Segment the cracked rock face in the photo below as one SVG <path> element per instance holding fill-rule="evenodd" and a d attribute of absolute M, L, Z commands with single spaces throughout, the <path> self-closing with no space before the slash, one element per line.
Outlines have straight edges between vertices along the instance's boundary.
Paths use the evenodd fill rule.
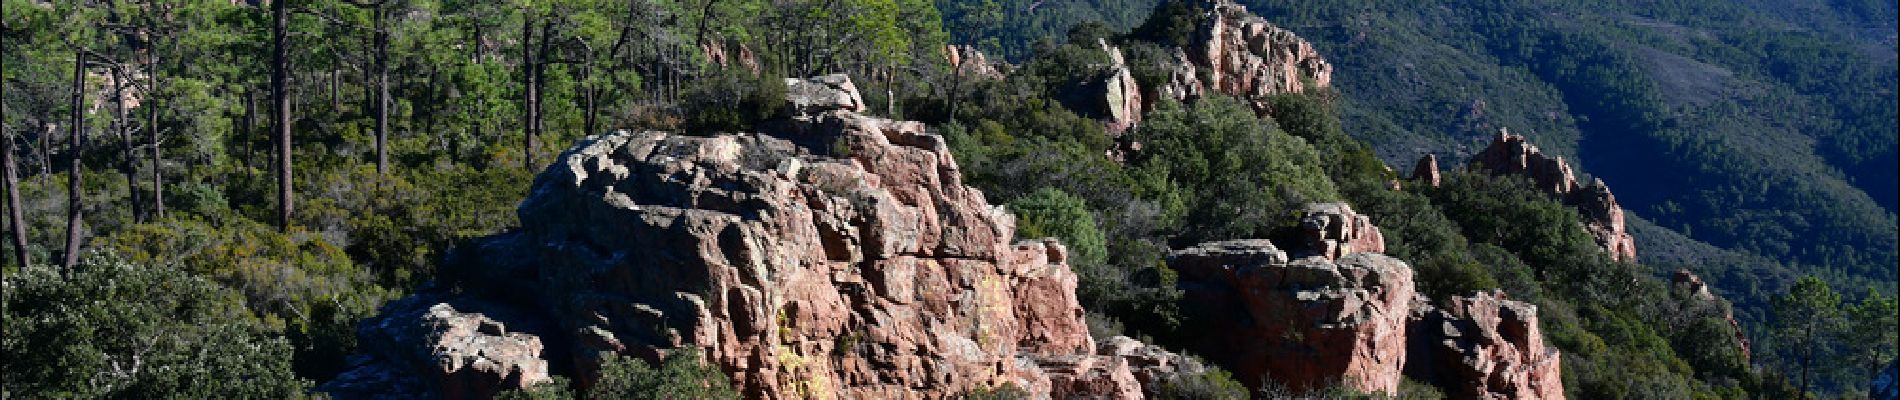
<path fill-rule="evenodd" d="M 1406 367 L 1407 374 L 1438 385 L 1455 398 L 1494 399 L 1563 399 L 1560 354 L 1555 348 L 1545 345 L 1538 322 L 1536 305 L 1503 299 L 1501 294 L 1479 293 L 1468 297 L 1452 297 L 1441 308 L 1417 310 L 1410 330 L 1411 362 Z"/>
<path fill-rule="evenodd" d="M 1177 49 L 1177 64 L 1171 71 L 1169 84 L 1155 92 L 1183 100 L 1196 98 L 1209 91 L 1224 94 L 1245 100 L 1259 113 L 1267 112 L 1269 96 L 1321 90 L 1331 86 L 1333 67 L 1321 56 L 1313 45 L 1290 31 L 1276 26 L 1249 11 L 1243 6 L 1228 0 L 1215 0 L 1205 22 L 1187 48 Z"/>
<path fill-rule="evenodd" d="M 1320 203 L 1307 205 L 1300 225 L 1305 239 L 1305 252 L 1315 253 L 1330 260 L 1336 260 L 1349 254 L 1358 252 L 1381 253 L 1385 251 L 1384 238 L 1378 227 L 1372 224 L 1369 217 L 1356 213 L 1347 203 Z"/>
<path fill-rule="evenodd" d="M 1185 291 L 1183 309 L 1193 313 L 1206 333 L 1195 340 L 1198 353 L 1234 372 L 1241 383 L 1253 388 L 1267 381 L 1278 382 L 1296 390 L 1309 390 L 1340 382 L 1363 392 L 1396 393 L 1405 361 L 1405 327 L 1415 290 L 1411 267 L 1400 261 L 1375 253 L 1351 253 L 1332 261 L 1318 256 L 1293 260 L 1267 240 L 1239 240 L 1203 244 L 1171 254 L 1170 265 L 1180 272 L 1179 286 Z"/>
<path fill-rule="evenodd" d="M 749 398 L 952 398 L 974 389 L 1014 384 L 1038 396 L 1127 397 L 1141 393 L 1139 372 L 1162 371 L 1180 363 L 1149 352 L 1103 355 L 1088 334 L 1074 292 L 1077 281 L 1064 246 L 1051 240 L 1014 242 L 1014 217 L 966 185 L 942 138 L 925 131 L 923 124 L 857 115 L 862 105 L 848 80 L 838 76 L 792 82 L 789 96 L 797 116 L 766 128 L 765 133 L 690 136 L 661 132 L 619 132 L 587 138 L 565 153 L 539 177 L 518 210 L 522 228 L 459 248 L 443 265 L 441 279 L 464 295 L 533 312 L 512 314 L 545 325 L 546 361 L 585 384 L 605 353 L 655 360 L 677 351 L 699 351 Z M 369 355 L 380 359 L 408 359 L 437 349 L 400 344 Z"/>

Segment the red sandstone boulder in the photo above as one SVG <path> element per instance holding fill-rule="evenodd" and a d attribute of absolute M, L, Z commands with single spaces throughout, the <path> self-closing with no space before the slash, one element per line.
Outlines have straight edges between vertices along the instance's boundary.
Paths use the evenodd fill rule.
<path fill-rule="evenodd" d="M 1309 390 L 1338 382 L 1364 392 L 1396 393 L 1405 359 L 1405 325 L 1414 294 L 1413 273 L 1406 263 L 1374 253 L 1351 253 L 1332 261 L 1319 256 L 1292 260 L 1265 239 L 1207 243 L 1171 254 L 1170 265 L 1180 272 L 1180 288 L 1185 291 L 1183 309 L 1193 313 L 1200 332 L 1193 345 L 1211 361 L 1230 370 L 1244 384 L 1254 388 L 1270 380 L 1297 390 Z"/>
<path fill-rule="evenodd" d="M 1469 297 L 1453 297 L 1438 308 L 1423 307 L 1414 311 L 1409 332 L 1409 360 L 1405 368 L 1406 374 L 1437 385 L 1454 398 L 1490 399 L 1563 399 L 1560 355 L 1555 348 L 1545 345 L 1538 322 L 1536 305 L 1503 299 L 1501 294 L 1479 293 Z"/>

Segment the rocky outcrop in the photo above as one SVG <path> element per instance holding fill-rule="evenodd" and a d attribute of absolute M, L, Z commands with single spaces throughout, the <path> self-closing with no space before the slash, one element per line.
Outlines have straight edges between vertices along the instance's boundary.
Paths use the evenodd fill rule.
<path fill-rule="evenodd" d="M 1544 343 L 1538 321 L 1536 306 L 1517 301 L 1505 300 L 1501 294 L 1479 293 L 1473 296 L 1450 298 L 1437 309 L 1422 304 L 1414 311 L 1409 330 L 1409 361 L 1405 368 L 1406 374 L 1444 389 L 1452 398 L 1493 399 L 1563 399 L 1560 353 Z"/>
<path fill-rule="evenodd" d="M 1416 165 L 1411 180 L 1419 182 L 1434 187 L 1440 186 L 1442 182 L 1442 178 L 1435 155 L 1431 154 L 1427 154 L 1420 159 Z"/>
<path fill-rule="evenodd" d="M 1244 386 L 1257 387 L 1267 381 L 1278 382 L 1296 390 L 1308 390 L 1339 382 L 1364 392 L 1396 393 L 1406 359 L 1405 328 L 1415 290 L 1412 270 L 1403 262 L 1375 253 L 1355 252 L 1331 261 L 1320 256 L 1293 260 L 1267 240 L 1242 240 L 1203 244 L 1171 254 L 1169 264 L 1179 272 L 1179 287 L 1185 291 L 1182 308 L 1192 313 L 1200 333 L 1191 344 L 1212 361 L 1232 371 Z"/>
<path fill-rule="evenodd" d="M 1675 289 L 1686 294 L 1696 302 L 1704 306 L 1719 310 L 1720 318 L 1725 320 L 1732 332 L 1738 348 L 1736 349 L 1742 357 L 1742 362 L 1747 363 L 1752 357 L 1752 346 L 1746 334 L 1735 317 L 1732 308 L 1726 300 L 1713 293 L 1708 285 L 1697 275 L 1686 269 L 1679 269 L 1671 275 L 1671 282 Z"/>
<path fill-rule="evenodd" d="M 858 115 L 863 103 L 842 76 L 788 82 L 794 117 L 763 128 L 767 133 L 688 136 L 662 132 L 620 132 L 586 138 L 541 174 L 518 211 L 522 228 L 457 249 L 441 267 L 441 280 L 466 298 L 527 310 L 493 329 L 478 323 L 475 337 L 514 338 L 504 327 L 543 324 L 549 366 L 574 373 L 584 385 L 603 355 L 620 354 L 653 360 L 678 351 L 701 352 L 749 398 L 950 398 L 974 389 L 1014 384 L 1038 396 L 1127 398 L 1140 395 L 1142 376 L 1164 373 L 1178 363 L 1143 350 L 1099 347 L 1088 334 L 1074 292 L 1077 281 L 1064 246 L 1052 241 L 1012 242 L 1014 217 L 968 186 L 942 138 L 925 131 L 923 124 Z M 386 360 L 445 351 L 441 348 L 394 340 L 387 348 L 372 348 L 371 357 Z M 389 363 L 364 363 L 363 372 L 417 370 Z M 401 317 L 378 317 L 393 327 L 411 323 Z M 434 305 L 434 298 L 419 297 L 404 301 Z M 391 307 L 385 315 L 399 315 L 409 308 Z"/>
<path fill-rule="evenodd" d="M 984 53 L 972 46 L 964 45 L 946 45 L 945 49 L 947 60 L 954 73 L 962 77 L 982 80 L 1001 79 L 1004 75 L 996 62 L 992 62 Z"/>
<path fill-rule="evenodd" d="M 1579 185 L 1569 164 L 1561 157 L 1546 155 L 1522 136 L 1511 134 L 1506 130 L 1500 130 L 1493 143 L 1472 158 L 1470 163 L 1473 169 L 1496 175 L 1518 175 L 1528 177 L 1537 189 L 1549 194 L 1578 209 L 1585 225 L 1600 246 L 1615 260 L 1636 262 L 1636 251 L 1633 237 L 1627 232 L 1624 212 L 1607 186 L 1599 178 L 1586 185 Z"/>
<path fill-rule="evenodd" d="M 748 71 L 755 76 L 761 72 L 758 58 L 748 46 L 741 42 L 718 40 L 703 41 L 700 46 L 702 52 L 712 64 L 724 68 L 731 67 L 735 65 Z"/>
<path fill-rule="evenodd" d="M 477 309 L 492 313 L 503 310 L 496 306 L 463 299 L 444 301 L 435 296 L 420 296 L 397 301 L 387 306 L 384 313 L 365 322 L 360 330 L 362 340 L 378 357 L 358 357 L 354 370 L 329 383 L 323 390 L 339 396 L 356 398 L 437 396 L 447 398 L 488 398 L 505 389 L 525 386 L 550 381 L 549 366 L 543 355 L 543 344 L 537 336 L 519 331 Z M 392 370 L 420 372 L 413 374 L 390 374 Z"/>
<path fill-rule="evenodd" d="M 867 106 L 857 88 L 847 75 L 834 74 L 807 79 L 785 78 L 789 111 L 793 117 L 806 118 L 834 111 L 852 113 L 863 112 Z"/>
<path fill-rule="evenodd" d="M 1368 216 L 1357 214 L 1347 203 L 1321 203 L 1307 205 L 1301 223 L 1302 238 L 1306 247 L 1300 250 L 1306 253 L 1314 253 L 1330 260 L 1336 260 L 1349 254 L 1358 252 L 1381 253 L 1385 251 L 1384 239 L 1379 229 L 1371 223 Z"/>
<path fill-rule="evenodd" d="M 1333 66 L 1321 57 L 1313 45 L 1290 31 L 1276 26 L 1246 10 L 1243 6 L 1229 0 L 1215 0 L 1194 37 L 1185 48 L 1177 49 L 1177 64 L 1172 67 L 1168 85 L 1155 92 L 1182 100 L 1196 98 L 1209 91 L 1225 94 L 1248 101 L 1258 113 L 1266 113 L 1268 98 L 1273 95 L 1320 90 L 1331 86 Z"/>
<path fill-rule="evenodd" d="M 1117 47 L 1109 45 L 1105 40 L 1098 40 L 1099 49 L 1108 56 L 1108 64 L 1094 66 L 1094 71 L 1065 86 L 1059 96 L 1065 106 L 1081 115 L 1104 121 L 1106 132 L 1117 138 L 1140 123 L 1144 105 L 1142 92 L 1125 61 L 1122 51 Z"/>

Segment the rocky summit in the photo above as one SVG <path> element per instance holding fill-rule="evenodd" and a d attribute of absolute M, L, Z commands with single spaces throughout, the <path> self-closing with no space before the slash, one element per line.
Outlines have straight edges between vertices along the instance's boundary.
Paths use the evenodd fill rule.
<path fill-rule="evenodd" d="M 1038 396 L 1130 398 L 1179 371 L 1200 371 L 1199 363 L 1123 337 L 1097 343 L 1087 332 L 1064 245 L 1049 240 L 1014 242 L 1014 218 L 965 183 L 943 140 L 917 123 L 859 115 L 860 100 L 847 77 L 833 76 L 790 82 L 790 117 L 761 133 L 692 136 L 663 132 L 618 132 L 584 139 L 538 177 L 530 197 L 519 205 L 521 229 L 477 241 L 456 251 L 443 266 L 441 287 L 392 304 L 361 329 L 365 342 L 380 342 L 347 377 L 360 381 L 414 381 L 416 394 L 480 397 L 545 380 L 550 369 L 585 378 L 605 357 L 616 354 L 653 360 L 678 352 L 700 352 L 750 398 L 952 398 L 972 390 L 1014 385 Z M 328 386 L 335 393 L 355 397 L 354 388 L 386 387 L 341 380 Z"/>
<path fill-rule="evenodd" d="M 1561 157 L 1545 154 L 1524 137 L 1501 129 L 1495 137 L 1493 143 L 1469 160 L 1473 169 L 1496 175 L 1519 175 L 1530 179 L 1536 188 L 1578 209 L 1585 227 L 1594 237 L 1598 245 L 1614 259 L 1621 261 L 1636 262 L 1635 241 L 1626 228 L 1624 211 L 1606 184 L 1599 178 L 1586 185 L 1579 185 L 1569 163 Z"/>

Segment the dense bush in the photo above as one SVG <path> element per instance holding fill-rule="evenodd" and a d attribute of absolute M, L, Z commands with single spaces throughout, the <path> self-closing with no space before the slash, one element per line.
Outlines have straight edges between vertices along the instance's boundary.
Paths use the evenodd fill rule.
<path fill-rule="evenodd" d="M 292 374 L 292 344 L 250 315 L 241 294 L 177 268 L 124 261 L 108 252 L 93 254 L 65 277 L 48 266 L 33 266 L 4 278 L 4 322 L 7 335 L 0 339 L 6 397 L 45 398 L 71 397 L 78 398 L 299 398 L 311 383 Z"/>

